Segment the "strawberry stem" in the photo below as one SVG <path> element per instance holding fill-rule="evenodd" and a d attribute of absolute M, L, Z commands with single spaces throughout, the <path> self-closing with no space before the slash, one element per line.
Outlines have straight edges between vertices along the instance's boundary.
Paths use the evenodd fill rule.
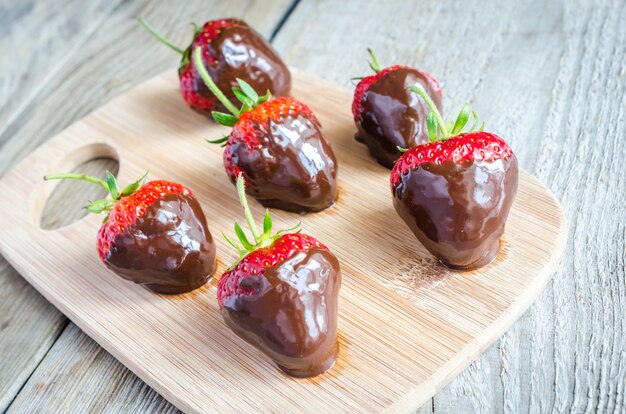
<path fill-rule="evenodd" d="M 471 108 L 469 104 L 465 103 L 462 108 L 455 121 L 447 124 L 444 122 L 436 106 L 424 89 L 414 86 L 409 86 L 408 89 L 418 94 L 427 104 L 431 111 L 427 114 L 426 121 L 428 131 L 429 141 L 435 141 L 439 140 L 437 128 L 438 123 L 443 136 L 441 140 L 445 141 L 451 137 L 460 134 L 466 126 L 471 115 L 474 119 L 474 123 L 469 132 L 475 131 L 479 123 L 478 115 Z M 484 127 L 484 121 L 478 129 L 478 131 L 483 131 Z"/>
<path fill-rule="evenodd" d="M 244 210 L 244 214 L 255 241 L 255 245 L 262 241 L 260 235 L 259 235 L 257 227 L 248 204 L 246 195 L 245 190 L 245 181 L 242 174 L 239 174 L 236 183 L 237 190 L 240 202 Z"/>
<path fill-rule="evenodd" d="M 147 23 L 143 18 L 139 18 L 138 21 L 141 26 L 150 34 L 159 41 L 173 50 L 182 55 L 184 54 L 184 51 L 176 46 L 167 39 L 160 34 Z"/>
<path fill-rule="evenodd" d="M 103 187 L 106 191 L 110 193 L 109 185 L 104 181 L 94 177 L 83 174 L 71 173 L 60 173 L 58 174 L 52 174 L 44 176 L 44 180 L 46 181 L 58 179 L 70 179 L 86 181 Z"/>
<path fill-rule="evenodd" d="M 243 208 L 246 219 L 254 238 L 254 243 L 249 242 L 244 232 L 239 223 L 235 222 L 234 227 L 237 238 L 241 244 L 240 246 L 223 232 L 222 234 L 228 243 L 239 252 L 239 257 L 229 269 L 231 270 L 245 257 L 250 253 L 258 249 L 267 247 L 287 232 L 293 231 L 299 228 L 301 223 L 289 229 L 281 230 L 272 235 L 272 219 L 267 209 L 263 221 L 263 234 L 259 234 L 259 232 L 249 207 L 245 191 L 245 180 L 240 172 L 236 182 L 236 186 L 240 202 Z"/>
<path fill-rule="evenodd" d="M 114 175 L 106 170 L 106 181 L 90 176 L 84 174 L 74 173 L 66 173 L 52 174 L 44 176 L 45 181 L 60 179 L 69 179 L 85 181 L 95 184 L 105 189 L 111 197 L 111 199 L 103 199 L 94 201 L 83 208 L 93 213 L 100 213 L 104 211 L 109 211 L 118 200 L 134 193 L 137 189 L 143 185 L 143 182 L 148 173 L 147 172 L 138 180 L 130 184 L 120 192 L 118 184 Z"/>
<path fill-rule="evenodd" d="M 428 95 L 425 90 L 419 87 L 415 86 L 410 86 L 409 89 L 414 92 L 418 94 L 426 103 L 434 115 L 436 119 L 443 136 L 443 140 L 449 139 L 449 133 L 447 128 L 440 114 L 438 109 L 432 100 Z"/>
<path fill-rule="evenodd" d="M 238 118 L 240 116 L 240 112 L 230 101 L 217 86 L 211 78 L 203 64 L 201 47 L 196 47 L 193 51 L 193 60 L 194 64 L 205 84 L 209 89 L 217 98 L 234 116 Z"/>

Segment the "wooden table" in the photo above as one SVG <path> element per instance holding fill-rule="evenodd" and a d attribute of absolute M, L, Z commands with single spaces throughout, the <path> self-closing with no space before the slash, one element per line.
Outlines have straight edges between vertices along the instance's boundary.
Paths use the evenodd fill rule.
<path fill-rule="evenodd" d="M 374 48 L 383 64 L 404 63 L 417 66 L 435 75 L 444 86 L 446 112 L 453 113 L 468 99 L 488 125 L 511 143 L 523 167 L 541 179 L 560 199 L 568 219 L 570 236 L 561 266 L 549 287 L 519 322 L 426 406 L 417 412 L 625 412 L 626 400 L 626 81 L 626 1 L 618 0 L 502 3 L 495 1 L 312 1 L 306 0 L 149 2 L 145 0 L 40 0 L 0 1 L 0 176 L 39 144 L 114 97 L 177 63 L 178 58 L 168 49 L 150 39 L 134 20 L 143 16 L 179 45 L 185 45 L 191 37 L 191 23 L 227 16 L 241 16 L 267 36 L 289 64 L 351 88 L 350 78 L 368 73 L 366 47 Z M 178 411 L 91 340 L 25 282 L 15 270 L 0 257 L 0 412 L 174 412 Z M 43 223 L 50 227 L 77 220 L 86 192 L 72 195 L 60 188 L 48 205 Z M 97 174 L 116 165 L 110 160 L 93 160 L 79 169 Z"/>

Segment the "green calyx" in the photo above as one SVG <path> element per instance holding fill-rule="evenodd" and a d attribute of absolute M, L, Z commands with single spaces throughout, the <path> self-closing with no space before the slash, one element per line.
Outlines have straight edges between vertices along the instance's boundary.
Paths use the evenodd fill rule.
<path fill-rule="evenodd" d="M 241 79 L 237 79 L 239 87 L 234 87 L 232 90 L 235 96 L 242 104 L 239 109 L 231 102 L 217 86 L 210 76 L 205 67 L 202 57 L 202 52 L 200 47 L 196 47 L 193 51 L 193 62 L 197 70 L 205 84 L 221 103 L 227 108 L 230 113 L 225 113 L 213 111 L 212 115 L 215 121 L 223 126 L 233 127 L 241 115 L 246 112 L 267 101 L 273 96 L 268 90 L 265 95 L 261 96 L 246 82 Z M 223 143 L 229 138 L 225 137 L 212 141 L 207 141 L 211 143 Z"/>
<path fill-rule="evenodd" d="M 467 132 L 483 131 L 484 127 L 484 122 L 479 126 L 479 121 L 476 112 L 472 111 L 470 105 L 467 103 L 464 104 L 459 114 L 454 122 L 444 122 L 444 121 L 438 109 L 432 100 L 428 95 L 425 90 L 418 86 L 410 86 L 408 89 L 418 94 L 426 103 L 430 110 L 426 118 L 426 123 L 430 142 L 439 141 L 444 141 L 462 132 L 469 120 L 471 114 L 475 122 Z"/>
<path fill-rule="evenodd" d="M 236 186 L 240 202 L 243 208 L 245 217 L 252 236 L 252 241 L 249 241 L 243 229 L 236 220 L 234 224 L 234 230 L 240 245 L 222 231 L 223 236 L 230 245 L 238 251 L 239 257 L 235 263 L 228 269 L 231 270 L 244 258 L 249 254 L 256 250 L 267 247 L 271 245 L 286 232 L 295 231 L 300 227 L 300 223 L 290 229 L 282 230 L 272 234 L 272 220 L 267 208 L 263 222 L 263 229 L 260 233 L 248 204 L 245 189 L 245 181 L 242 174 L 239 174 L 236 182 Z"/>
<path fill-rule="evenodd" d="M 367 50 L 372 60 L 368 62 L 368 64 L 372 70 L 376 73 L 379 73 L 382 69 L 379 61 L 372 49 L 368 48 Z M 364 79 L 364 76 L 357 76 L 359 77 L 354 77 L 350 78 L 351 81 L 356 84 L 357 83 L 363 79 Z"/>
<path fill-rule="evenodd" d="M 192 41 L 187 49 L 184 50 L 182 54 L 182 58 L 180 66 L 178 71 L 180 76 L 185 68 L 191 63 L 191 57 L 192 52 L 193 44 L 196 38 L 202 31 L 202 26 L 199 26 L 194 23 L 192 23 L 194 30 Z"/>
<path fill-rule="evenodd" d="M 44 176 L 44 180 L 69 179 L 85 181 L 95 184 L 103 188 L 109 193 L 110 197 L 92 202 L 84 207 L 88 212 L 99 214 L 103 212 L 107 212 L 122 198 L 131 195 L 141 187 L 148 173 L 147 172 L 138 180 L 130 184 L 120 191 L 117 181 L 113 174 L 107 170 L 105 180 L 82 174 L 74 173 L 67 173 L 53 174 Z M 107 216 L 104 221 L 109 217 Z"/>
<path fill-rule="evenodd" d="M 372 60 L 368 63 L 371 69 L 376 73 L 380 72 L 382 68 L 378 59 L 372 49 L 368 48 L 367 50 Z"/>

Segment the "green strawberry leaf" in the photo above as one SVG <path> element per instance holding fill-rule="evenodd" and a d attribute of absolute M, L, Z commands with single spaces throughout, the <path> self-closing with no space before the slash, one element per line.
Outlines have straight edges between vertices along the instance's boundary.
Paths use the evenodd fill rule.
<path fill-rule="evenodd" d="M 239 254 L 241 254 L 245 252 L 240 246 L 236 244 L 236 242 L 232 240 L 229 236 L 226 235 L 224 231 L 222 231 L 222 234 L 225 239 L 231 246 L 237 250 Z"/>
<path fill-rule="evenodd" d="M 475 131 L 478 126 L 479 122 L 478 116 L 477 115 L 475 111 L 472 111 L 472 115 L 474 120 L 474 122 L 472 126 L 469 131 L 470 132 L 471 132 Z"/>
<path fill-rule="evenodd" d="M 438 133 L 436 116 L 434 112 L 430 112 L 427 116 L 426 118 L 426 122 L 428 131 L 428 137 L 430 142 L 433 142 L 438 140 Z"/>
<path fill-rule="evenodd" d="M 148 174 L 149 171 L 146 171 L 146 172 L 141 178 L 125 187 L 122 191 L 121 194 L 122 197 L 128 196 L 135 192 L 138 188 L 142 186 L 145 179 Z"/>
<path fill-rule="evenodd" d="M 243 93 L 248 97 L 254 102 L 256 102 L 260 99 L 256 91 L 246 82 L 241 79 L 237 78 L 237 81 Z"/>
<path fill-rule="evenodd" d="M 467 123 L 469 119 L 471 113 L 471 109 L 468 103 L 465 103 L 460 112 L 451 130 L 451 135 L 455 135 L 461 132 Z"/>
<path fill-rule="evenodd" d="M 262 104 L 263 103 L 272 98 L 272 95 L 270 91 L 268 89 L 265 94 L 264 96 L 259 97 L 256 103 L 258 105 Z"/>
<path fill-rule="evenodd" d="M 232 90 L 236 98 L 243 104 L 249 104 L 251 107 L 253 103 L 251 99 L 239 88 L 236 87 L 232 89 Z"/>
<path fill-rule="evenodd" d="M 212 111 L 211 114 L 216 122 L 222 125 L 230 127 L 234 126 L 238 119 L 236 116 L 228 114 L 215 111 Z"/>
<path fill-rule="evenodd" d="M 368 52 L 372 58 L 372 62 L 368 62 L 371 69 L 376 73 L 380 72 L 381 70 L 381 66 L 379 61 L 372 49 L 368 48 Z"/>
<path fill-rule="evenodd" d="M 205 140 L 209 143 L 214 144 L 222 144 L 227 142 L 229 138 L 229 135 L 227 135 L 215 140 Z"/>
<path fill-rule="evenodd" d="M 271 236 L 272 226 L 272 220 L 268 210 L 266 208 L 266 212 L 263 223 L 263 232 L 265 237 L 269 237 Z"/>
<path fill-rule="evenodd" d="M 98 214 L 109 210 L 113 207 L 114 203 L 114 201 L 109 199 L 103 199 L 92 202 L 83 208 L 92 213 L 94 213 Z"/>
<path fill-rule="evenodd" d="M 118 185 L 114 175 L 111 172 L 107 171 L 106 174 L 106 182 L 109 189 L 109 191 L 111 195 L 114 200 L 118 200 L 120 197 L 120 193 Z"/>
<path fill-rule="evenodd" d="M 240 109 L 240 113 L 244 113 L 250 110 L 254 107 L 254 103 L 248 100 L 247 102 L 243 103 Z"/>
<path fill-rule="evenodd" d="M 255 247 L 255 246 L 250 243 L 247 238 L 243 230 L 237 221 L 234 224 L 234 229 L 237 236 L 239 240 L 247 251 L 253 251 Z"/>

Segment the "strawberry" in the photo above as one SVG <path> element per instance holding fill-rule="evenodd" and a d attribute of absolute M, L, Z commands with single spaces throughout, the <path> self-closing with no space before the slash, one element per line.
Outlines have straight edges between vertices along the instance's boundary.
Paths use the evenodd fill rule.
<path fill-rule="evenodd" d="M 220 278 L 217 290 L 217 299 L 225 322 L 236 334 L 265 353 L 287 374 L 298 377 L 308 377 L 321 374 L 333 366 L 338 354 L 337 333 L 337 297 L 341 282 L 341 275 L 338 261 L 328 248 L 311 236 L 300 233 L 287 233 L 293 229 L 272 234 L 272 221 L 268 211 L 265 215 L 262 234 L 258 230 L 246 200 L 244 179 L 241 174 L 237 180 L 237 189 L 253 238 L 251 243 L 240 225 L 235 221 L 235 231 L 241 246 L 224 234 L 225 239 L 239 252 L 239 258 Z"/>
<path fill-rule="evenodd" d="M 123 278 L 143 285 L 159 293 L 183 293 L 204 285 L 212 276 L 216 269 L 216 250 L 201 207 L 189 189 L 177 183 L 160 180 L 142 184 L 145 176 L 120 191 L 115 177 L 107 171 L 106 181 L 80 174 L 57 174 L 45 176 L 44 180 L 61 179 L 76 179 L 91 182 L 106 189 L 111 197 L 90 203 L 84 208 L 93 213 L 108 213 L 97 235 L 97 248 L 100 259 L 112 270 Z"/>
<path fill-rule="evenodd" d="M 483 131 L 484 124 L 477 130 L 478 122 L 476 114 L 472 112 L 475 122 L 469 132 L 461 132 L 467 123 L 471 112 L 469 105 L 465 104 L 455 123 L 444 123 L 435 105 L 423 89 L 413 85 L 411 90 L 421 97 L 432 110 L 426 118 L 430 141 L 405 151 L 392 170 L 390 178 L 394 207 L 422 244 L 445 265 L 459 269 L 473 269 L 489 264 L 496 256 L 500 247 L 499 241 L 504 231 L 506 221 L 517 190 L 518 178 L 518 167 L 516 157 L 507 143 L 495 134 Z"/>
<path fill-rule="evenodd" d="M 212 112 L 214 119 L 221 124 L 233 128 L 228 136 L 209 142 L 225 144 L 224 165 L 227 173 L 233 183 L 241 172 L 245 176 L 247 192 L 265 206 L 298 212 L 322 210 L 334 204 L 337 196 L 336 180 L 337 164 L 333 151 L 322 135 L 320 124 L 306 104 L 290 97 L 273 98 L 269 91 L 262 97 L 245 81 L 238 79 L 239 87 L 233 88 L 233 92 L 242 105 L 240 109 L 229 102 L 202 66 L 201 49 L 194 50 L 194 61 L 207 86 L 231 113 Z"/>
<path fill-rule="evenodd" d="M 362 78 L 356 87 L 352 107 L 353 116 L 358 130 L 355 135 L 356 141 L 364 142 L 368 147 L 370 152 L 379 163 L 388 168 L 392 168 L 394 163 L 401 155 L 396 147 L 411 147 L 428 141 L 425 119 L 429 111 L 428 106 L 407 89 L 408 86 L 418 84 L 425 89 L 438 108 L 441 108 L 442 94 L 441 88 L 435 79 L 426 72 L 404 65 L 396 65 L 381 69 L 380 64 L 375 54 L 368 49 L 372 59 L 370 66 L 376 74 Z"/>
<path fill-rule="evenodd" d="M 182 50 L 160 35 L 141 18 L 138 22 L 153 36 L 182 56 L 182 60 L 178 70 L 182 97 L 193 110 L 208 116 L 214 110 L 225 111 L 224 107 L 204 84 L 190 59 L 192 48 L 202 47 L 204 66 L 215 83 L 228 92 L 227 98 L 233 103 L 238 102 L 230 89 L 237 86 L 236 78 L 240 78 L 252 84 L 259 90 L 269 90 L 277 96 L 288 95 L 291 85 L 291 76 L 287 67 L 267 41 L 243 20 L 231 18 L 208 21 L 201 27 L 195 26 L 193 40 L 187 49 Z"/>

